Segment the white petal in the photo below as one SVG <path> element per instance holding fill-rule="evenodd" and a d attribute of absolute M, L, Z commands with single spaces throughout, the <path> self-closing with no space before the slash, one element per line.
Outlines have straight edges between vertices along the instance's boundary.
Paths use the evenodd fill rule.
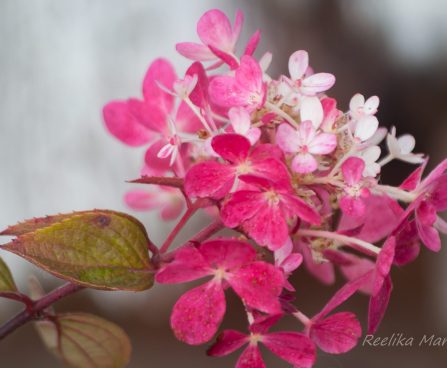
<path fill-rule="evenodd" d="M 356 112 L 358 109 L 363 107 L 365 103 L 365 99 L 363 95 L 359 93 L 357 93 L 352 97 L 350 101 L 349 106 L 351 112 Z"/>
<path fill-rule="evenodd" d="M 355 130 L 354 136 L 363 142 L 372 137 L 377 130 L 379 124 L 377 118 L 373 116 L 365 116 L 358 121 Z"/>
<path fill-rule="evenodd" d="M 415 139 L 412 135 L 408 134 L 407 134 L 397 138 L 397 142 L 399 146 L 401 154 L 407 154 L 413 151 L 413 150 L 415 146 Z"/>
<path fill-rule="evenodd" d="M 368 163 L 372 163 L 376 162 L 379 158 L 381 153 L 381 151 L 380 147 L 376 146 L 372 146 L 365 149 L 365 150 L 361 152 L 361 156 L 367 164 Z"/>
<path fill-rule="evenodd" d="M 250 114 L 244 108 L 238 107 L 234 107 L 236 108 L 231 108 L 228 113 L 228 115 L 230 119 L 231 124 L 235 132 L 239 134 L 244 135 L 247 133 L 250 128 L 251 123 Z"/>
<path fill-rule="evenodd" d="M 364 106 L 364 113 L 368 115 L 372 115 L 376 113 L 379 105 L 380 100 L 379 99 L 377 96 L 373 96 L 369 98 L 368 98 L 365 103 Z"/>
<path fill-rule="evenodd" d="M 293 80 L 297 80 L 301 79 L 304 75 L 307 69 L 309 64 L 309 59 L 308 54 L 305 50 L 300 50 L 295 52 L 290 56 L 288 65 L 289 69 L 289 73 L 292 79 Z"/>
<path fill-rule="evenodd" d="M 273 53 L 267 52 L 260 58 L 259 63 L 260 66 L 262 71 L 265 72 L 268 68 L 270 65 L 272 61 L 272 54 Z"/>
<path fill-rule="evenodd" d="M 318 97 L 306 97 L 302 99 L 300 113 L 301 121 L 307 121 L 307 120 L 311 121 L 315 129 L 318 129 L 322 122 L 324 114 L 323 108 L 321 103 Z"/>
<path fill-rule="evenodd" d="M 395 134 L 395 130 L 392 129 L 390 134 L 387 135 L 387 139 L 386 140 L 388 149 L 391 155 L 395 157 L 395 158 L 399 157 L 401 153 L 398 141 L 393 133 L 394 132 Z"/>

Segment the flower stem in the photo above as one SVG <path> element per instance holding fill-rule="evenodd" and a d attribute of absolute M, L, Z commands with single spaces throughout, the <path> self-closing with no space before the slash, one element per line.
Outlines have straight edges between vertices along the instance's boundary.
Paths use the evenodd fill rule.
<path fill-rule="evenodd" d="M 380 253 L 381 249 L 368 242 L 362 240 L 357 238 L 351 237 L 333 232 L 321 230 L 303 229 L 299 230 L 297 235 L 302 236 L 319 237 L 336 240 L 343 244 L 351 247 L 357 250 L 370 255 L 376 255 Z"/>
<path fill-rule="evenodd" d="M 377 185 L 376 188 L 379 191 L 386 194 L 395 199 L 404 202 L 408 202 L 406 203 L 412 202 L 417 198 L 417 194 L 400 189 L 400 188 L 387 185 Z"/>
<path fill-rule="evenodd" d="M 294 127 L 298 127 L 298 123 L 288 114 L 282 110 L 277 106 L 267 101 L 266 103 L 265 101 L 265 107 L 279 116 L 283 118 Z"/>
<path fill-rule="evenodd" d="M 21 326 L 30 321 L 39 317 L 39 314 L 47 308 L 59 300 L 79 290 L 83 289 L 83 287 L 76 284 L 68 283 L 52 291 L 33 303 L 31 307 L 25 309 L 0 327 L 0 340 L 4 338 L 11 333 Z"/>
<path fill-rule="evenodd" d="M 144 176 L 138 179 L 127 181 L 130 183 L 149 184 L 166 186 L 178 188 L 183 188 L 183 185 L 184 181 L 182 178 L 174 177 L 166 177 L 148 176 Z"/>

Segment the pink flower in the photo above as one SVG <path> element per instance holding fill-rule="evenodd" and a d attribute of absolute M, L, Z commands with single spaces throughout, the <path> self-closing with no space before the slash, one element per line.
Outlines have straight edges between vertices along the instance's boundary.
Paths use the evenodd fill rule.
<path fill-rule="evenodd" d="M 159 210 L 161 218 L 166 221 L 175 219 L 179 216 L 184 208 L 184 201 L 181 194 L 178 189 L 164 186 L 156 186 L 154 191 L 150 191 L 142 189 L 135 189 L 126 193 L 125 197 L 125 201 L 128 206 L 134 210 L 138 211 Z"/>
<path fill-rule="evenodd" d="M 143 91 L 144 101 L 133 98 L 126 101 L 113 101 L 104 106 L 103 113 L 105 124 L 110 133 L 124 143 L 130 146 L 139 146 L 151 144 L 146 153 L 145 158 L 146 164 L 157 174 L 165 172 L 169 167 L 169 157 L 173 152 L 159 155 L 160 150 L 168 143 L 175 142 L 178 149 L 178 135 L 170 129 L 168 122 L 170 118 L 174 120 L 177 129 L 183 132 L 196 132 L 201 126 L 199 120 L 185 103 L 181 103 L 175 114 L 175 118 L 170 117 L 174 112 L 174 96 L 161 89 L 158 85 L 162 85 L 171 90 L 177 78 L 174 69 L 166 59 L 157 59 L 150 65 L 143 82 Z"/>
<path fill-rule="evenodd" d="M 307 52 L 303 50 L 300 50 L 293 53 L 290 57 L 288 66 L 292 84 L 292 89 L 296 92 L 303 95 L 312 96 L 316 95 L 318 93 L 323 92 L 331 88 L 335 82 L 335 78 L 332 74 L 326 73 L 319 73 L 308 76 L 305 75 L 309 67 L 309 57 Z"/>
<path fill-rule="evenodd" d="M 318 163 L 314 155 L 321 155 L 331 153 L 335 148 L 337 143 L 335 134 L 327 133 L 318 133 L 316 128 L 311 121 L 307 120 L 301 123 L 298 130 L 285 123 L 281 124 L 278 128 L 276 136 L 278 146 L 286 153 L 295 154 L 291 166 L 295 172 L 303 174 L 315 171 L 318 167 Z"/>
<path fill-rule="evenodd" d="M 208 355 L 220 357 L 225 356 L 239 349 L 248 343 L 248 345 L 239 358 L 236 364 L 236 368 L 264 368 L 265 364 L 258 346 L 260 342 L 272 352 L 283 360 L 297 367 L 304 368 L 309 368 L 313 366 L 316 358 L 315 346 L 309 338 L 302 333 L 285 331 L 275 332 L 268 333 L 268 329 L 282 316 L 280 315 L 266 317 L 250 326 L 250 334 L 246 335 L 234 330 L 227 330 L 221 333 L 216 342 L 208 351 Z"/>
<path fill-rule="evenodd" d="M 283 273 L 267 262 L 256 261 L 256 253 L 252 246 L 245 242 L 231 239 L 219 239 L 205 242 L 198 247 L 190 246 L 185 246 L 177 250 L 174 261 L 163 267 L 156 275 L 156 281 L 160 283 L 176 283 L 187 282 L 209 276 L 214 276 L 211 280 L 185 293 L 175 304 L 171 317 L 171 326 L 178 339 L 192 345 L 202 344 L 210 340 L 216 332 L 223 318 L 226 308 L 224 293 L 225 288 L 229 285 L 248 307 L 270 314 L 280 312 L 279 296 L 282 290 L 284 282 Z"/>
<path fill-rule="evenodd" d="M 286 242 L 289 235 L 289 231 L 287 221 L 297 217 L 312 224 L 320 224 L 320 216 L 318 212 L 296 195 L 290 185 L 283 182 L 273 182 L 263 178 L 245 175 L 240 177 L 246 183 L 252 185 L 252 189 L 238 191 L 232 194 L 228 200 L 223 205 L 221 212 L 221 218 L 226 227 L 233 228 L 242 225 L 242 227 L 259 245 L 266 246 L 271 250 L 275 250 L 281 248 Z"/>
<path fill-rule="evenodd" d="M 440 250 L 441 246 L 441 242 L 439 232 L 447 233 L 447 225 L 444 220 L 436 214 L 447 209 L 447 175 L 445 172 L 447 169 L 447 160 L 443 160 L 424 180 L 421 181 L 422 174 L 426 165 L 426 163 L 417 169 L 402 183 L 401 188 L 411 191 L 418 196 L 408 207 L 402 217 L 402 223 L 406 221 L 409 216 L 414 213 L 415 222 L 418 234 L 423 244 L 431 250 L 436 252 Z"/>
<path fill-rule="evenodd" d="M 189 197 L 211 197 L 217 199 L 224 197 L 233 188 L 237 187 L 236 179 L 241 175 L 246 174 L 275 178 L 275 180 L 282 181 L 289 180 L 287 169 L 284 164 L 280 161 L 282 154 L 278 148 L 269 144 L 260 145 L 251 150 L 249 141 L 244 137 L 238 134 L 222 134 L 214 137 L 211 142 L 213 150 L 228 163 L 224 163 L 213 161 L 207 161 L 194 165 L 187 173 L 185 179 L 185 191 Z"/>
<path fill-rule="evenodd" d="M 235 47 L 241 31 L 243 23 L 243 13 L 238 10 L 236 16 L 233 29 L 228 18 L 221 10 L 213 9 L 203 14 L 199 20 L 197 26 L 197 33 L 203 44 L 188 42 L 178 43 L 175 48 L 180 54 L 189 59 L 199 61 L 217 61 L 221 52 L 231 57 L 234 58 Z M 222 63 L 216 63 L 213 68 L 218 66 Z"/>
<path fill-rule="evenodd" d="M 236 69 L 234 77 L 230 76 L 218 76 L 212 79 L 210 83 L 209 90 L 211 100 L 218 105 L 226 108 L 235 107 L 244 107 L 249 110 L 254 110 L 263 106 L 266 98 L 266 86 L 263 80 L 263 73 L 257 61 L 250 56 L 246 55 L 241 58 L 240 66 Z"/>
<path fill-rule="evenodd" d="M 370 193 L 369 189 L 365 188 L 362 180 L 364 176 L 362 176 L 365 166 L 365 164 L 363 160 L 357 157 L 350 157 L 342 164 L 341 169 L 345 183 L 344 192 L 339 202 L 341 210 L 347 215 L 355 217 L 360 217 L 364 215 L 366 207 L 365 199 L 369 197 Z"/>

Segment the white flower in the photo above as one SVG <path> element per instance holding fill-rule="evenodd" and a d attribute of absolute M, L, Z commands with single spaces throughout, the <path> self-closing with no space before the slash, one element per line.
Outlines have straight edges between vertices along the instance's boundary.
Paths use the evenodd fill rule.
<path fill-rule="evenodd" d="M 391 132 L 387 136 L 387 144 L 390 156 L 391 156 L 395 159 L 403 160 L 402 161 L 415 164 L 422 163 L 424 160 L 423 154 L 416 153 L 412 153 L 415 146 L 415 139 L 411 134 L 406 134 L 396 138 L 396 128 L 392 126 Z"/>
<path fill-rule="evenodd" d="M 375 177 L 379 174 L 381 170 L 381 166 L 376 162 L 379 158 L 381 153 L 381 150 L 379 146 L 374 145 L 367 148 L 361 151 L 356 154 L 358 157 L 362 158 L 365 163 L 365 167 L 363 173 L 363 177 Z"/>

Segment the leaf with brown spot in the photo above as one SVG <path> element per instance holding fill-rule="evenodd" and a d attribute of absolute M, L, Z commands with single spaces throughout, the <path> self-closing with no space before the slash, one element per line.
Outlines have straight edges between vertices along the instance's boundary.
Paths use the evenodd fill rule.
<path fill-rule="evenodd" d="M 46 222 L 38 219 L 32 223 L 39 225 L 18 226 L 14 231 L 19 236 L 11 242 L 2 246 L 3 249 L 10 251 L 26 259 L 56 276 L 87 287 L 109 290 L 131 290 L 136 291 L 150 288 L 153 283 L 153 268 L 148 254 L 147 245 L 149 241 L 147 234 L 142 224 L 132 216 L 112 211 L 95 210 L 55 216 Z"/>

